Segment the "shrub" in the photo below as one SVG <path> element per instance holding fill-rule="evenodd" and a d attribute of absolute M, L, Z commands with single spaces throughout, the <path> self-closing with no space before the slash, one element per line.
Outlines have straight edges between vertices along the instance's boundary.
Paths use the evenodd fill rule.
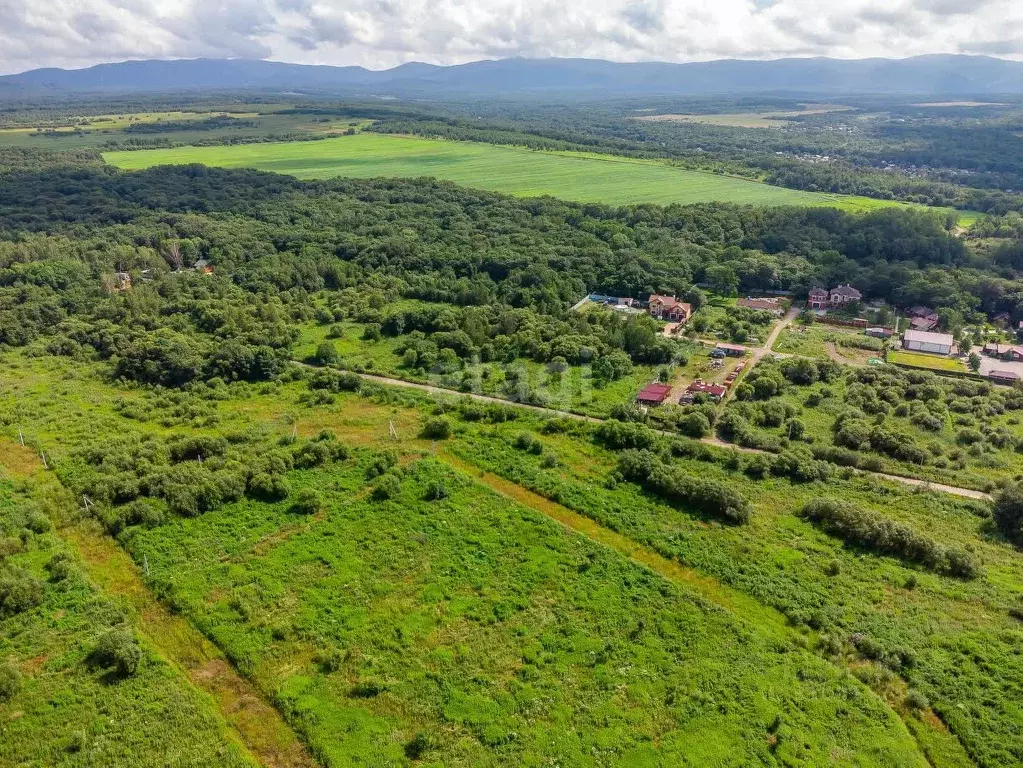
<path fill-rule="evenodd" d="M 446 486 L 442 480 L 433 480 L 428 484 L 425 496 L 426 500 L 431 501 L 437 501 L 442 500 L 448 497 L 449 493 Z"/>
<path fill-rule="evenodd" d="M 447 439 L 452 434 L 452 425 L 448 418 L 442 416 L 428 419 L 424 424 L 421 433 L 424 438 L 431 439 Z"/>
<path fill-rule="evenodd" d="M 707 417 L 701 412 L 692 412 L 683 417 L 679 423 L 678 428 L 681 433 L 693 438 L 702 438 L 711 432 L 711 424 Z"/>
<path fill-rule="evenodd" d="M 1023 546 L 1023 484 L 1016 483 L 1006 487 L 996 496 L 993 511 L 993 519 L 999 531 L 1010 541 L 1019 546 Z"/>
<path fill-rule="evenodd" d="M 52 582 L 61 582 L 66 580 L 75 574 L 77 570 L 74 563 L 69 555 L 63 552 L 58 552 L 52 556 L 45 566 L 50 575 L 48 579 Z"/>
<path fill-rule="evenodd" d="M 387 500 L 395 497 L 400 493 L 401 487 L 400 481 L 398 477 L 392 473 L 386 473 L 381 476 L 373 490 L 373 498 L 377 500 Z"/>
<path fill-rule="evenodd" d="M 142 653 L 132 631 L 128 627 L 122 626 L 110 630 L 100 637 L 90 657 L 95 665 L 104 668 L 112 668 L 118 676 L 125 677 L 133 675 L 137 670 L 142 657 Z"/>
<path fill-rule="evenodd" d="M 325 340 L 318 345 L 315 352 L 314 357 L 315 362 L 320 365 L 335 365 L 339 362 L 340 357 L 336 347 L 333 342 Z"/>
<path fill-rule="evenodd" d="M 319 439 L 305 443 L 294 452 L 294 467 L 303 469 L 315 467 L 329 462 L 346 460 L 350 455 L 347 446 L 335 440 L 332 435 L 330 439 Z"/>
<path fill-rule="evenodd" d="M 620 458 L 617 470 L 626 478 L 637 482 L 648 490 L 669 500 L 691 505 L 704 512 L 721 518 L 729 522 L 741 524 L 749 521 L 752 515 L 752 507 L 734 488 L 721 482 L 691 477 L 678 468 L 670 465 L 648 451 L 627 450 Z"/>
<path fill-rule="evenodd" d="M 0 703 L 6 702 L 15 696 L 21 688 L 21 676 L 19 671 L 12 663 L 5 662 L 0 665 Z"/>
<path fill-rule="evenodd" d="M 349 372 L 342 372 L 327 369 L 316 371 L 309 380 L 309 387 L 314 390 L 323 390 L 335 393 L 345 391 L 356 392 L 360 390 L 362 385 L 362 379 L 357 373 Z"/>
<path fill-rule="evenodd" d="M 281 475 L 264 472 L 260 472 L 253 475 L 249 480 L 247 486 L 248 492 L 251 496 L 268 500 L 280 500 L 288 497 L 289 489 L 286 481 Z"/>
<path fill-rule="evenodd" d="M 644 449 L 651 448 L 658 437 L 655 432 L 641 424 L 630 422 L 621 422 L 613 420 L 608 420 L 599 425 L 595 432 L 596 437 L 608 447 L 616 449 Z"/>
<path fill-rule="evenodd" d="M 322 511 L 324 507 L 324 503 L 321 497 L 315 490 L 308 488 L 304 488 L 295 494 L 291 507 L 291 511 L 298 514 L 309 515 L 315 515 Z"/>
<path fill-rule="evenodd" d="M 426 752 L 433 748 L 433 742 L 427 734 L 420 732 L 404 746 L 404 750 L 405 756 L 409 759 L 414 761 L 422 758 Z"/>
<path fill-rule="evenodd" d="M 910 689 L 906 698 L 906 705 L 910 708 L 916 710 L 922 710 L 930 708 L 930 703 L 926 696 L 923 693 L 916 689 Z"/>
<path fill-rule="evenodd" d="M 0 575 L 0 617 L 14 615 L 28 610 L 38 605 L 42 602 L 44 591 L 44 584 L 28 572 L 19 568 L 9 568 Z"/>
<path fill-rule="evenodd" d="M 933 571 L 967 579 L 975 578 L 979 573 L 979 568 L 970 554 L 962 550 L 946 549 L 933 540 L 905 525 L 839 500 L 818 498 L 807 502 L 802 509 L 802 516 L 814 523 L 827 533 L 851 544 L 865 547 L 883 554 L 893 555 L 910 562 L 919 564 Z"/>

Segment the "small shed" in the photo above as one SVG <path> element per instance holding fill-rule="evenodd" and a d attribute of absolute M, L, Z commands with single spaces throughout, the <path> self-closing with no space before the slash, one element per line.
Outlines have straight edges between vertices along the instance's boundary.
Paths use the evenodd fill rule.
<path fill-rule="evenodd" d="M 1016 383 L 1020 378 L 1019 374 L 1011 371 L 999 370 L 991 370 L 988 374 L 988 378 L 997 383 L 1012 385 Z"/>
<path fill-rule="evenodd" d="M 670 394 L 672 386 L 656 382 L 648 385 L 637 394 L 636 402 L 642 405 L 655 406 L 663 404 Z"/>
<path fill-rule="evenodd" d="M 746 355 L 748 350 L 745 346 L 726 343 L 720 343 L 716 345 L 715 350 L 720 352 L 727 356 L 738 357 L 742 357 Z"/>

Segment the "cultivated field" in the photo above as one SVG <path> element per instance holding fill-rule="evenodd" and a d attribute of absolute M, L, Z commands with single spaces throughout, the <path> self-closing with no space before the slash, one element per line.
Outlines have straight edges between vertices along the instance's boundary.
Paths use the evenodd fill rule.
<path fill-rule="evenodd" d="M 158 165 L 198 163 L 222 167 L 248 167 L 306 178 L 355 177 L 359 178 L 431 176 L 460 184 L 521 196 L 551 195 L 569 200 L 617 205 L 647 203 L 661 204 L 718 201 L 757 205 L 793 205 L 834 206 L 851 210 L 868 210 L 887 205 L 883 201 L 840 195 L 808 193 L 709 173 L 681 170 L 656 161 L 641 161 L 609 156 L 550 153 L 486 144 L 367 134 L 318 141 L 179 148 L 105 153 L 106 162 L 125 169 L 141 169 Z"/>

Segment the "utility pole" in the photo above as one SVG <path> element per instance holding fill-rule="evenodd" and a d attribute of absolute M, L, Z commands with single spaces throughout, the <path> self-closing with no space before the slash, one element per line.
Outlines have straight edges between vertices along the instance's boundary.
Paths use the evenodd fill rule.
<path fill-rule="evenodd" d="M 397 441 L 399 438 L 395 427 L 392 420 L 389 420 L 389 435 L 391 440 Z"/>

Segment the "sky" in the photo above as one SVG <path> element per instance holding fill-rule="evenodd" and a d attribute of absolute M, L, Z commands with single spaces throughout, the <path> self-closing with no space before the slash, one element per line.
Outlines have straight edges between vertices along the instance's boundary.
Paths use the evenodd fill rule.
<path fill-rule="evenodd" d="M 359 65 L 381 70 L 410 60 L 446 64 L 514 56 L 603 58 L 620 61 L 694 61 L 727 58 L 775 58 L 792 56 L 899 57 L 930 53 L 984 54 L 1023 60 L 1023 0 L 554 0 L 0 0 L 0 74 L 48 66 L 79 68 L 102 62 L 152 58 L 243 57 L 314 64 Z"/>

